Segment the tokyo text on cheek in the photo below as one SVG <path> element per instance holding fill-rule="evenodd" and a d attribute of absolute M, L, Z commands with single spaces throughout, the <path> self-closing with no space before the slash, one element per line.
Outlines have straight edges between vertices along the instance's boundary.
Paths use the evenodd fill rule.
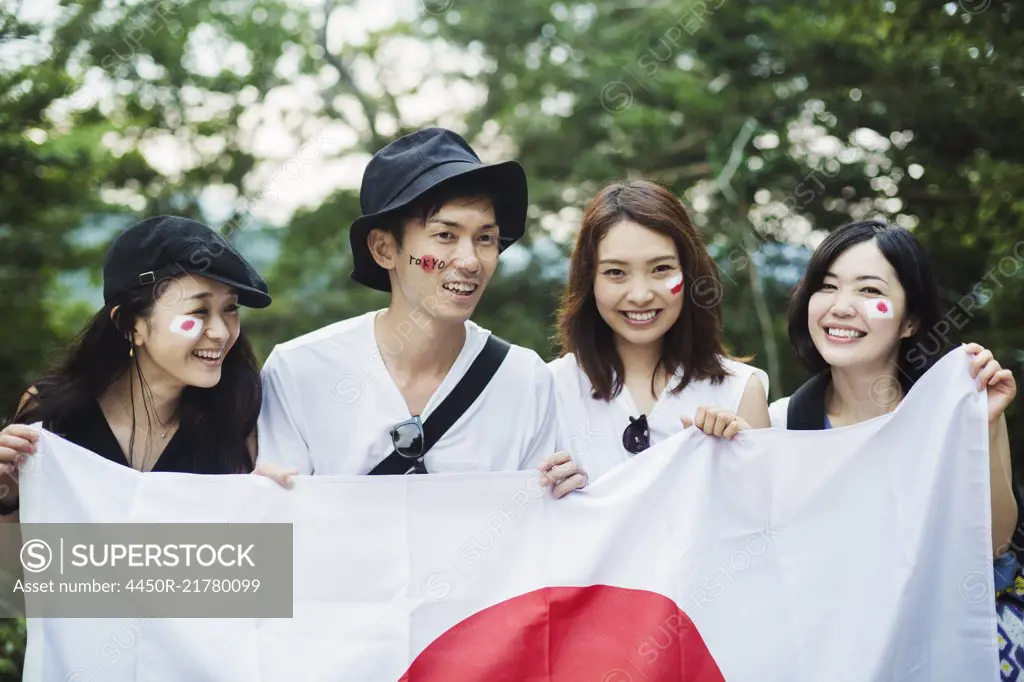
<path fill-rule="evenodd" d="M 426 255 L 417 258 L 410 255 L 410 264 L 415 264 L 420 266 L 423 271 L 428 273 L 442 270 L 447 266 L 446 262 L 431 255 Z"/>

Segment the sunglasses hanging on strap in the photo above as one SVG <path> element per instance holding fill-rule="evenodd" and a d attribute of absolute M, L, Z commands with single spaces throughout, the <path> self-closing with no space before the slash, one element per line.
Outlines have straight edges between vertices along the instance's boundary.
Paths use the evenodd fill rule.
<path fill-rule="evenodd" d="M 477 399 L 501 365 L 510 348 L 510 344 L 491 333 L 484 346 L 458 384 L 424 422 L 417 416 L 398 424 L 390 432 L 395 449 L 371 471 L 368 475 L 396 475 L 428 473 L 423 460 L 429 450 L 466 411 Z"/>

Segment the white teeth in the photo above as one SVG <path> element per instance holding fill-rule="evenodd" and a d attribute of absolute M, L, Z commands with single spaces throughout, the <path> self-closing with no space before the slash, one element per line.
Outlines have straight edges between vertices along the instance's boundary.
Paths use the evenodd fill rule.
<path fill-rule="evenodd" d="M 211 360 L 217 360 L 221 358 L 222 353 L 218 351 L 219 352 L 209 351 L 193 351 L 194 355 L 202 359 Z"/>
<path fill-rule="evenodd" d="M 442 286 L 450 291 L 461 293 L 472 293 L 477 287 L 477 285 L 465 283 L 446 283 Z"/>
<path fill-rule="evenodd" d="M 636 321 L 642 322 L 651 320 L 657 315 L 657 311 L 653 311 L 641 313 L 626 311 L 624 314 L 630 319 Z"/>
<path fill-rule="evenodd" d="M 827 328 L 828 335 L 841 338 L 860 338 L 866 335 L 865 333 L 849 329 Z"/>

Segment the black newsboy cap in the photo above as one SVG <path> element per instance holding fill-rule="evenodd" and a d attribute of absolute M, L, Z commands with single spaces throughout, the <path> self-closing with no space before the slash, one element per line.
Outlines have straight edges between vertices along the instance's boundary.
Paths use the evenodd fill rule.
<path fill-rule="evenodd" d="M 124 292 L 144 286 L 153 286 L 160 281 L 186 273 L 196 274 L 232 287 L 238 291 L 239 304 L 253 308 L 264 308 L 271 304 L 268 286 L 262 277 L 221 235 L 205 224 L 186 218 L 175 216 L 155 216 L 140 221 L 118 236 L 106 253 L 103 269 L 105 303 Z"/>

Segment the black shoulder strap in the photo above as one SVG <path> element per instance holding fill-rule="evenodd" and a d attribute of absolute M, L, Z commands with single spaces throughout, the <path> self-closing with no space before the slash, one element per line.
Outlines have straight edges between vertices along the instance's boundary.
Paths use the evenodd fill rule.
<path fill-rule="evenodd" d="M 451 392 L 431 414 L 423 424 L 424 434 L 424 456 L 468 409 L 480 395 L 500 366 L 510 349 L 510 344 L 492 333 L 484 346 L 460 381 Z M 396 475 L 405 474 L 410 468 L 410 459 L 402 456 L 394 450 L 371 471 L 368 475 Z"/>
<path fill-rule="evenodd" d="M 790 398 L 787 410 L 787 430 L 823 430 L 825 426 L 825 394 L 831 379 L 830 370 L 826 370 L 803 384 Z"/>

